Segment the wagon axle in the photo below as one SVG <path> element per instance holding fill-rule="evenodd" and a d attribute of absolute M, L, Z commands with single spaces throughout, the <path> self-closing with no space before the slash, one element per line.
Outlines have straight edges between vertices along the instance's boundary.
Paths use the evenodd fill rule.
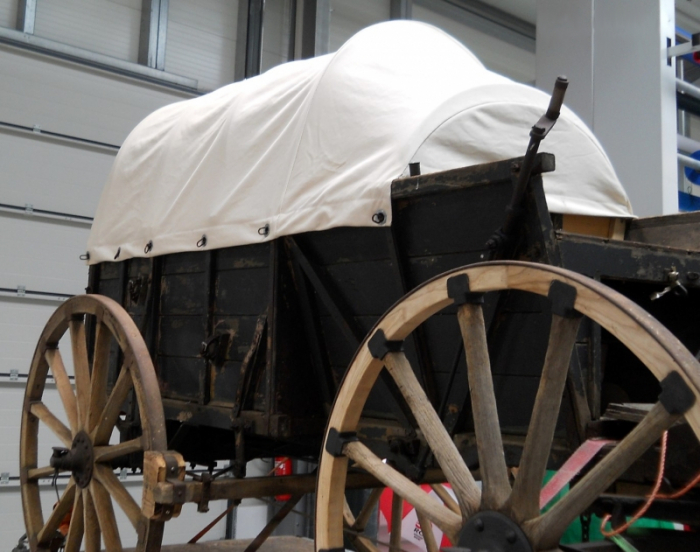
<path fill-rule="evenodd" d="M 94 453 L 92 443 L 88 434 L 81 430 L 76 436 L 72 444 L 71 449 L 60 447 L 53 447 L 53 453 L 50 460 L 50 466 L 57 470 L 65 470 L 70 471 L 77 485 L 81 488 L 87 487 L 90 482 L 93 473 Z"/>

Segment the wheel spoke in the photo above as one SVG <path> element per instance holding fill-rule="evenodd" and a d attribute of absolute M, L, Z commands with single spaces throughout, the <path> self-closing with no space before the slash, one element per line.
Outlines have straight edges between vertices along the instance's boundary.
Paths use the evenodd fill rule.
<path fill-rule="evenodd" d="M 624 439 L 557 503 L 545 514 L 525 524 L 524 529 L 538 549 L 548 549 L 556 546 L 561 535 L 572 520 L 582 512 L 636 460 L 680 417 L 669 414 L 661 404 L 657 403 L 637 426 Z"/>
<path fill-rule="evenodd" d="M 432 528 L 432 524 L 421 512 L 417 512 L 417 515 L 421 530 L 427 550 L 427 552 L 438 552 L 439 549 Z"/>
<path fill-rule="evenodd" d="M 415 507 L 416 511 L 422 511 L 428 519 L 436 524 L 449 538 L 454 539 L 462 525 L 461 517 L 443 506 L 407 478 L 391 467 L 384 463 L 364 445 L 358 441 L 347 443 L 343 449 L 344 453 L 361 467 L 373 475 L 384 484 Z"/>
<path fill-rule="evenodd" d="M 49 410 L 43 402 L 38 401 L 31 403 L 30 412 L 45 424 L 61 441 L 66 447 L 70 448 L 72 444 L 72 436 L 70 430 L 52 413 Z"/>
<path fill-rule="evenodd" d="M 480 501 L 480 491 L 473 477 L 463 460 L 452 439 L 448 434 L 413 372 L 412 367 L 403 353 L 388 353 L 384 359 L 384 363 L 392 376 L 413 413 L 431 449 L 457 496 L 463 517 L 467 518 L 478 509 Z"/>
<path fill-rule="evenodd" d="M 343 509 L 343 519 L 344 525 L 348 528 L 352 528 L 355 522 L 355 518 L 348 503 L 347 498 L 345 498 Z"/>
<path fill-rule="evenodd" d="M 365 528 L 371 517 L 384 489 L 380 487 L 372 490 L 368 498 L 357 517 L 352 525 L 352 527 L 355 531 L 362 532 Z"/>
<path fill-rule="evenodd" d="M 364 530 L 366 524 L 373 511 L 379 498 L 375 501 L 373 498 L 377 490 L 380 495 L 384 488 L 375 488 L 372 491 L 368 500 L 363 507 L 359 516 L 355 518 L 346 499 L 345 500 L 343 511 L 343 521 L 347 531 L 348 535 L 358 552 L 378 552 L 378 550 L 372 541 L 361 534 Z M 366 520 L 360 519 L 367 509 L 369 504 L 371 504 Z"/>
<path fill-rule="evenodd" d="M 348 535 L 357 551 L 358 552 L 378 552 L 377 548 L 370 540 L 370 539 L 360 534 L 362 532 L 356 528 L 357 521 L 351 511 L 346 499 L 344 504 L 343 513 L 343 521 Z"/>
<path fill-rule="evenodd" d="M 89 408 L 90 394 L 90 378 L 85 331 L 85 326 L 82 319 L 72 319 L 69 325 L 73 358 L 79 425 L 81 429 L 85 428 L 87 423 L 87 413 Z"/>
<path fill-rule="evenodd" d="M 48 349 L 44 355 L 50 367 L 60 397 L 66 413 L 72 433 L 75 434 L 79 431 L 79 425 L 76 398 L 70 380 L 68 376 L 59 349 Z"/>
<path fill-rule="evenodd" d="M 402 523 L 403 515 L 403 498 L 398 493 L 394 492 L 392 495 L 391 516 L 391 530 L 389 546 L 390 552 L 401 552 Z"/>
<path fill-rule="evenodd" d="M 49 477 L 53 477 L 56 469 L 50 466 L 46 466 L 39 468 L 29 469 L 27 473 L 28 480 L 36 480 Z M 59 473 L 61 473 L 66 470 L 59 470 Z"/>
<path fill-rule="evenodd" d="M 86 430 L 90 432 L 94 429 L 99 421 L 99 416 L 102 412 L 107 400 L 107 388 L 109 361 L 109 356 L 112 339 L 111 333 L 105 324 L 99 322 L 96 327 L 90 395 L 90 399 L 86 426 Z"/>
<path fill-rule="evenodd" d="M 79 490 L 76 492 L 71 520 L 66 538 L 65 548 L 64 552 L 79 552 L 83 537 L 84 527 L 83 493 Z"/>
<path fill-rule="evenodd" d="M 83 497 L 84 517 L 85 552 L 101 552 L 101 536 L 99 523 L 95 509 L 95 504 L 92 495 L 88 488 L 84 488 L 82 493 Z"/>
<path fill-rule="evenodd" d="M 107 462 L 125 455 L 143 450 L 142 441 L 142 436 L 115 445 L 97 446 L 94 447 L 95 462 Z"/>
<path fill-rule="evenodd" d="M 38 542 L 44 544 L 49 542 L 53 537 L 64 519 L 70 512 L 73 505 L 76 491 L 76 486 L 74 481 L 71 477 L 68 484 L 58 502 L 54 507 L 47 521 L 38 534 L 37 538 Z"/>
<path fill-rule="evenodd" d="M 120 373 L 109 397 L 103 409 L 97 426 L 92 433 L 93 442 L 97 445 L 103 445 L 108 442 L 121 411 L 121 407 L 132 387 L 132 381 L 129 369 L 123 367 Z"/>
<path fill-rule="evenodd" d="M 467 363 L 469 386 L 480 469 L 482 477 L 482 488 L 481 507 L 485 509 L 498 509 L 505 503 L 511 491 L 505 459 L 492 377 L 482 308 L 480 304 L 463 304 L 458 311 L 458 319 L 463 339 Z"/>
<path fill-rule="evenodd" d="M 109 494 L 105 487 L 94 478 L 90 483 L 90 493 L 93 498 L 101 532 L 103 536 L 104 545 L 107 552 L 122 552 L 121 542 L 111 499 Z"/>
<path fill-rule="evenodd" d="M 458 504 L 442 484 L 432 484 L 431 487 L 433 491 L 437 494 L 444 504 L 444 505 L 457 514 L 461 514 L 461 512 Z"/>
<path fill-rule="evenodd" d="M 548 347 L 531 420 L 529 426 L 518 473 L 509 502 L 509 508 L 516 520 L 520 522 L 539 516 L 539 494 L 544 476 L 558 417 L 572 351 L 574 346 L 581 317 L 566 318 L 553 313 Z"/>
<path fill-rule="evenodd" d="M 137 531 L 141 517 L 141 509 L 136 502 L 109 467 L 101 464 L 95 464 L 95 476 L 117 503 L 127 516 L 131 523 Z"/>

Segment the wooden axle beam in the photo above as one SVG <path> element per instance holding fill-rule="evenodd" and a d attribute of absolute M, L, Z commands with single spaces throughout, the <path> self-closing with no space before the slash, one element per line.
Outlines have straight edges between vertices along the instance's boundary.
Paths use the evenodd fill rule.
<path fill-rule="evenodd" d="M 290 494 L 295 495 L 315 492 L 317 476 L 313 474 L 307 475 L 292 475 L 280 477 L 273 476 L 241 479 L 226 478 L 213 480 L 210 484 L 208 495 L 208 500 L 241 500 L 247 498 L 259 498 L 283 494 Z M 347 477 L 346 488 L 351 489 L 374 488 L 384 486 L 381 482 L 371 475 L 362 473 L 349 473 Z M 158 482 L 153 489 L 153 499 L 156 503 L 166 505 L 175 503 L 174 488 L 170 482 Z M 185 487 L 184 502 L 201 502 L 204 497 L 202 482 L 189 480 L 182 483 Z M 441 470 L 427 470 L 423 482 L 432 484 L 446 482 Z"/>

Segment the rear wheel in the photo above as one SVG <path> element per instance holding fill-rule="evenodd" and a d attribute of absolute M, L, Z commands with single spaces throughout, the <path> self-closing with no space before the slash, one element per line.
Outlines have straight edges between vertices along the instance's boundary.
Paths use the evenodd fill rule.
<path fill-rule="evenodd" d="M 506 549 L 521 552 L 556 550 L 563 531 L 682 415 L 700 439 L 700 364 L 670 332 L 635 304 L 598 282 L 560 268 L 519 262 L 500 262 L 469 266 L 438 277 L 403 298 L 382 317 L 368 339 L 361 345 L 345 377 L 331 413 L 319 470 L 316 531 L 317 550 L 331 550 L 343 547 L 343 533 L 352 527 L 344 501 L 344 485 L 349 462 L 368 472 L 415 508 L 425 536 L 427 527 L 434 523 L 454 544 L 471 549 Z M 661 398 L 638 425 L 549 511 L 540 513 L 540 491 L 554 436 L 570 360 L 582 314 L 596 321 L 631 350 L 662 384 Z M 505 458 L 490 365 L 481 302 L 483 293 L 515 289 L 551 298 L 552 307 L 549 343 L 537 394 L 515 481 L 511 486 Z M 401 348 L 402 341 L 429 317 L 457 303 L 457 316 L 464 343 L 479 465 L 478 484 L 432 405 Z M 356 436 L 366 401 L 382 370 L 387 370 L 399 388 L 418 425 L 420 439 L 428 445 L 457 498 L 456 505 L 443 495 L 442 501 L 432 499 L 420 486 L 386 463 Z M 432 538 L 425 539 L 429 552 L 436 552 L 439 544 Z M 367 538 L 358 549 L 368 548 Z"/>
<path fill-rule="evenodd" d="M 121 306 L 111 299 L 96 294 L 73 297 L 62 305 L 49 320 L 38 342 L 28 377 L 23 408 L 20 444 L 20 468 L 22 503 L 30 550 L 53 550 L 64 543 L 66 552 L 85 550 L 89 552 L 101 550 L 120 551 L 123 546 L 114 509 L 122 510 L 137 535 L 138 550 L 158 549 L 162 539 L 163 522 L 149 520 L 142 515 L 141 507 L 114 472 L 112 464 L 129 455 L 143 455 L 144 451 L 166 449 L 166 438 L 164 418 L 157 380 L 148 350 L 134 322 Z M 57 467 L 60 473 L 70 473 L 70 478 L 58 501 L 52 492 L 40 491 L 40 481 L 53 476 Z M 122 422 L 124 405 L 135 402 L 136 419 L 128 439 L 120 443 L 118 427 Z M 59 349 L 59 343 L 64 334 L 71 350 L 73 381 L 69 375 L 71 371 Z M 115 383 L 109 386 L 110 355 L 116 354 L 120 362 Z M 54 401 L 52 395 L 44 394 L 50 373 L 61 400 Z M 93 348 L 89 354 L 86 327 L 95 327 Z M 51 445 L 60 445 L 60 450 L 51 453 Z"/>

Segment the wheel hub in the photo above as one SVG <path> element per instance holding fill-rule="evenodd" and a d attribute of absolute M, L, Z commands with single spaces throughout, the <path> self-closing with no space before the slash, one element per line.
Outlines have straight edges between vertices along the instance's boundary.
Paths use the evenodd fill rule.
<path fill-rule="evenodd" d="M 469 519 L 461 531 L 458 546 L 444 549 L 456 552 L 533 552 L 533 549 L 521 528 L 512 520 L 503 514 L 493 511 L 484 511 L 476 514 Z"/>
<path fill-rule="evenodd" d="M 53 447 L 53 453 L 50 462 L 51 467 L 70 471 L 77 485 L 81 488 L 85 488 L 89 484 L 93 474 L 94 452 L 91 440 L 88 434 L 84 431 L 80 431 L 75 437 L 70 450 L 62 447 Z"/>

